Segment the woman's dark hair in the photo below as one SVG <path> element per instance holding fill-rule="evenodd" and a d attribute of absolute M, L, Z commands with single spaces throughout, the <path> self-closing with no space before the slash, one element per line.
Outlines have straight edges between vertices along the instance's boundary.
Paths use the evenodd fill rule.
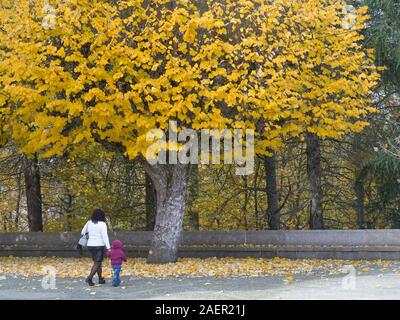
<path fill-rule="evenodd" d="M 92 214 L 91 219 L 91 220 L 93 223 L 97 223 L 99 221 L 105 222 L 105 213 L 100 209 L 95 209 Z"/>

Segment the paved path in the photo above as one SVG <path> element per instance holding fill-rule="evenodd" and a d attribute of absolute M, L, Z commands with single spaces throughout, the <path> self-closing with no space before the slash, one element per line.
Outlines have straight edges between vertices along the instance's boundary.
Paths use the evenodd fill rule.
<path fill-rule="evenodd" d="M 295 276 L 293 281 L 287 282 L 283 276 L 269 276 L 253 278 L 244 277 L 236 278 L 182 278 L 165 280 L 132 278 L 124 277 L 122 286 L 118 288 L 111 287 L 109 282 L 105 285 L 88 288 L 85 284 L 83 279 L 70 279 L 56 278 L 56 289 L 43 290 L 42 279 L 38 277 L 26 277 L 7 275 L 0 275 L 0 299 L 252 299 L 387 299 L 400 299 L 400 274 L 392 270 L 382 271 L 378 269 L 373 269 L 367 272 L 357 272 L 355 276 L 333 275 L 326 274 L 307 276 Z"/>

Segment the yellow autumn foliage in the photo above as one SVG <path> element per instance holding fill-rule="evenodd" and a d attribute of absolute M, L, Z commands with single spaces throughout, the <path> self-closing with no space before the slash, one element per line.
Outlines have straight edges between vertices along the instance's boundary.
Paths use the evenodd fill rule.
<path fill-rule="evenodd" d="M 178 263 L 164 264 L 147 264 L 144 258 L 129 258 L 127 263 L 123 265 L 122 275 L 143 278 L 164 278 L 187 277 L 228 277 L 247 276 L 252 277 L 276 275 L 285 277 L 285 281 L 289 282 L 295 280 L 295 275 L 308 275 L 321 273 L 334 274 L 342 274 L 344 266 L 352 266 L 364 272 L 368 271 L 370 267 L 385 269 L 390 265 L 390 261 L 342 260 L 334 260 L 328 259 L 320 260 L 314 259 L 294 260 L 283 258 L 264 259 L 246 258 L 211 258 L 203 259 L 191 258 L 179 259 Z M 90 270 L 92 263 L 90 258 L 80 258 L 42 257 L 38 258 L 6 257 L 0 257 L 0 275 L 8 275 L 13 274 L 25 276 L 42 276 L 46 274 L 45 266 L 55 268 L 57 277 L 69 277 L 76 278 L 85 277 Z M 110 264 L 104 263 L 103 272 L 106 277 L 110 277 L 112 273 Z"/>
<path fill-rule="evenodd" d="M 180 128 L 242 128 L 257 129 L 257 152 L 264 153 L 267 147 L 278 148 L 285 137 L 298 135 L 306 131 L 314 132 L 321 137 L 338 137 L 349 131 L 360 131 L 367 123 L 361 120 L 371 111 L 369 96 L 379 77 L 372 62 L 372 53 L 361 46 L 361 31 L 366 23 L 365 7 L 357 11 L 354 25 L 342 27 L 347 14 L 343 11 L 344 1 L 330 0 L 261 0 L 243 1 L 227 0 L 181 1 L 159 0 L 121 0 L 116 3 L 104 0 L 32 1 L 1 0 L 0 8 L 0 134 L 9 136 L 18 143 L 24 153 L 40 152 L 44 157 L 63 154 L 66 150 L 76 152 L 84 144 L 99 141 L 121 146 L 131 159 L 144 152 L 148 146 L 145 133 L 156 127 L 167 130 L 169 120 L 177 120 Z"/>

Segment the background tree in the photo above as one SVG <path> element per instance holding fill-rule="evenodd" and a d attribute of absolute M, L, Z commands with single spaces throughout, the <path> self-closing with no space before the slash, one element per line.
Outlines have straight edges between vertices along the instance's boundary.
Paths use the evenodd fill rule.
<path fill-rule="evenodd" d="M 40 172 L 38 159 L 36 153 L 31 159 L 23 154 L 22 161 L 22 165 L 24 173 L 27 203 L 28 220 L 29 230 L 33 232 L 43 231 L 42 212 L 42 198 L 40 176 Z"/>
<path fill-rule="evenodd" d="M 269 227 L 276 230 L 280 228 L 280 211 L 278 198 L 277 181 L 276 155 L 272 154 L 271 156 L 264 156 L 264 163 L 266 184 L 267 202 L 267 208 L 266 215 Z"/>

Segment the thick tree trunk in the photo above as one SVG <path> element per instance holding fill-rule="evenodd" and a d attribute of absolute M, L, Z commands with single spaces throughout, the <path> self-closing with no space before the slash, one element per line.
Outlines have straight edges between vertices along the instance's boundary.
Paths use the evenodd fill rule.
<path fill-rule="evenodd" d="M 266 181 L 267 203 L 268 207 L 266 213 L 267 221 L 270 229 L 276 230 L 280 228 L 280 212 L 278 195 L 277 186 L 277 180 L 276 157 L 274 153 L 271 157 L 264 156 L 264 160 L 265 176 Z"/>
<path fill-rule="evenodd" d="M 146 216 L 146 230 L 149 231 L 153 231 L 154 229 L 156 219 L 157 207 L 157 198 L 156 191 L 153 185 L 153 183 L 150 177 L 146 172 L 145 175 L 145 190 L 146 196 L 145 194 Z"/>
<path fill-rule="evenodd" d="M 321 151 L 320 138 L 316 135 L 312 133 L 307 133 L 306 138 L 307 169 L 308 178 L 310 186 L 311 191 L 311 195 L 310 216 L 309 225 L 310 229 L 323 229 L 323 195 L 321 183 L 322 172 L 321 167 Z"/>
<path fill-rule="evenodd" d="M 364 186 L 363 181 L 360 177 L 356 177 L 354 185 L 354 189 L 356 197 L 355 205 L 357 216 L 357 222 L 359 229 L 365 229 L 365 217 L 364 196 Z"/>
<path fill-rule="evenodd" d="M 25 188 L 27 205 L 28 217 L 28 221 L 29 231 L 34 232 L 38 232 L 43 231 L 42 210 L 42 199 L 41 194 L 40 173 L 36 154 L 32 160 L 23 155 L 23 169 L 25 181 Z"/>
<path fill-rule="evenodd" d="M 188 173 L 189 165 L 179 163 L 168 165 L 152 165 L 146 164 L 145 168 L 151 179 L 156 190 L 157 198 L 157 213 L 151 248 L 147 261 L 149 263 L 172 263 L 177 261 L 178 247 L 181 235 L 183 219 L 185 207 L 185 195 L 187 184 Z"/>

